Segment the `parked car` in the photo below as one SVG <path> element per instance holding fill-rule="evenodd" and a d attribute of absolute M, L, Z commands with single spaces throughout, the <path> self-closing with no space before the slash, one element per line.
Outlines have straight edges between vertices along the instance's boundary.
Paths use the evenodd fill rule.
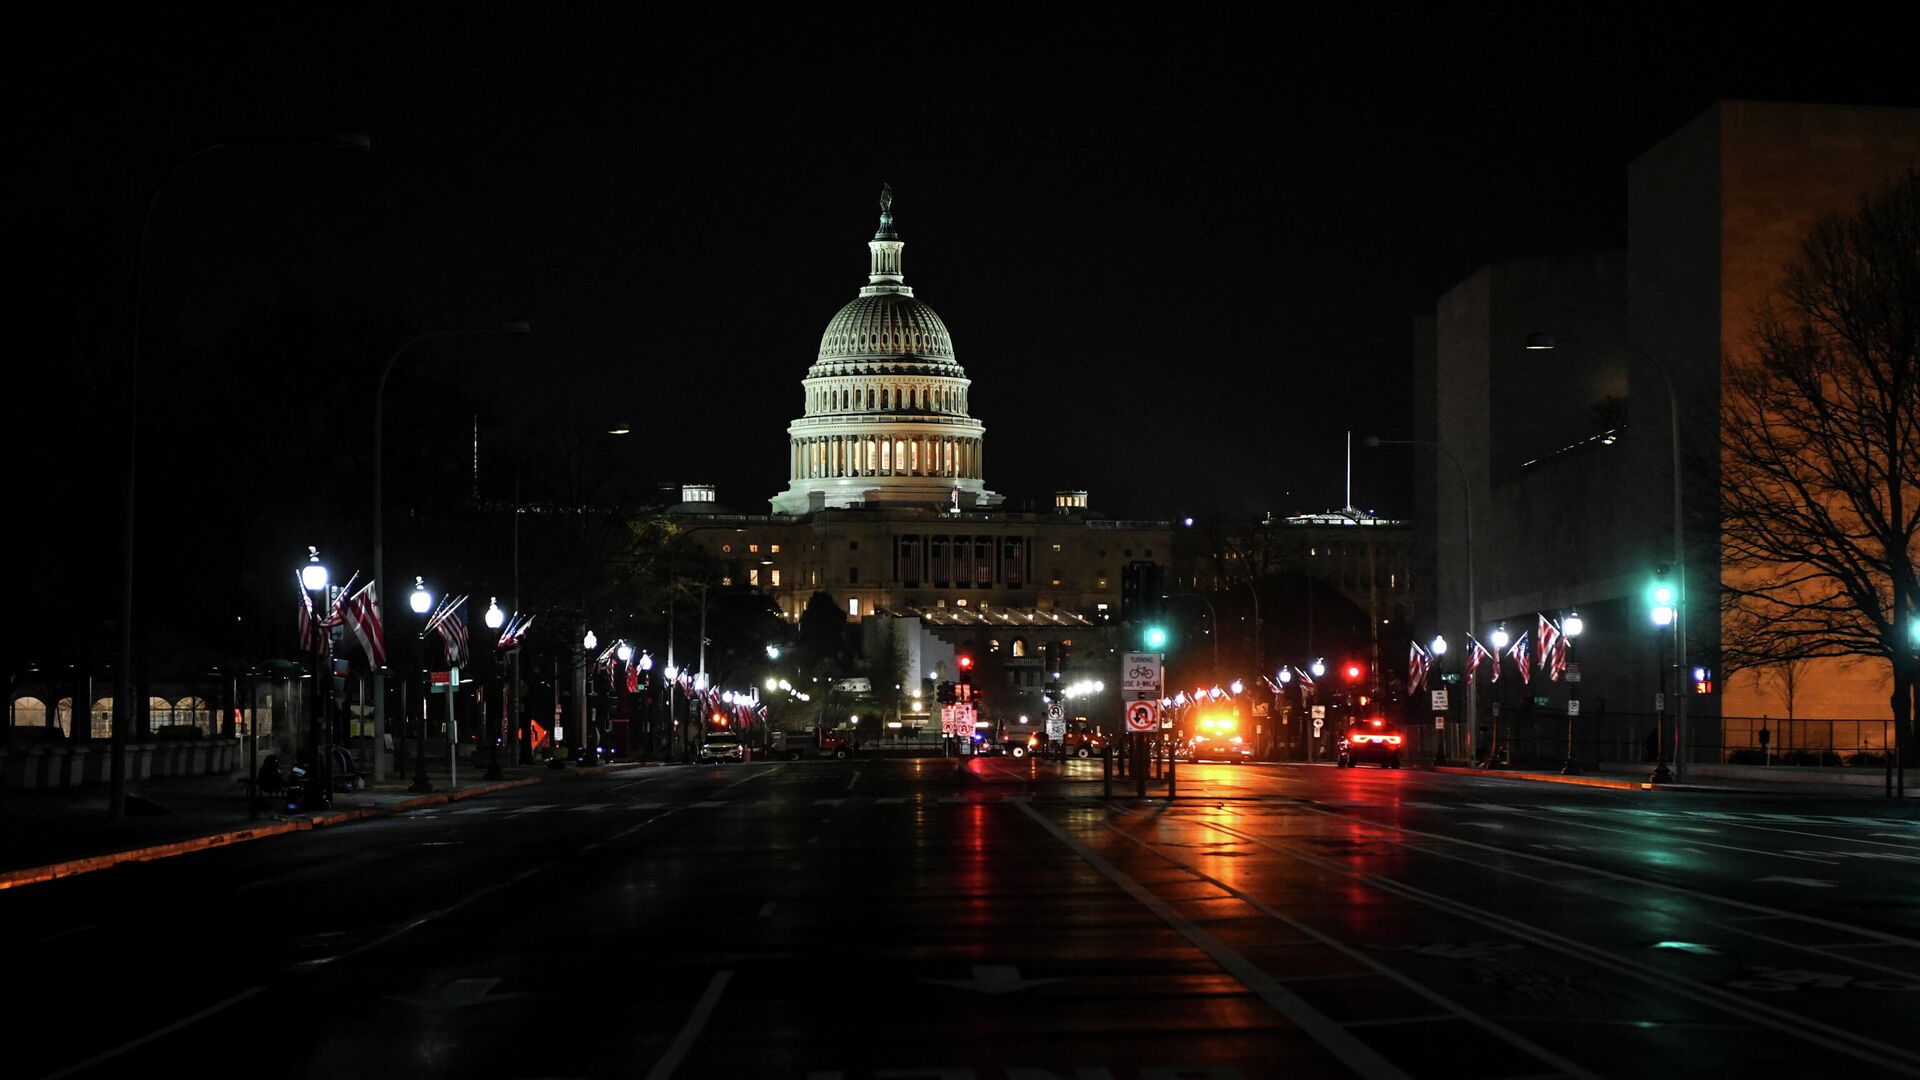
<path fill-rule="evenodd" d="M 736 762 L 744 761 L 745 757 L 744 747 L 737 735 L 709 735 L 701 744 L 698 756 L 701 764 L 731 761 Z"/>

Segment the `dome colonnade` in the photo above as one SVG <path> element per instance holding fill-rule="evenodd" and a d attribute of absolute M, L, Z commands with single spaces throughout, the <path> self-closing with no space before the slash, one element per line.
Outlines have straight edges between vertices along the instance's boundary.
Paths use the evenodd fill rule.
<path fill-rule="evenodd" d="M 893 228 L 890 190 L 883 192 L 879 227 L 870 243 L 869 283 L 830 322 L 805 381 L 805 413 L 789 426 L 789 487 L 771 501 L 775 512 L 794 514 L 825 508 L 895 505 L 991 507 L 1003 500 L 984 488 L 984 426 L 967 414 L 970 381 L 956 361 L 950 335 L 939 317 L 905 285 L 901 269 L 903 243 Z"/>

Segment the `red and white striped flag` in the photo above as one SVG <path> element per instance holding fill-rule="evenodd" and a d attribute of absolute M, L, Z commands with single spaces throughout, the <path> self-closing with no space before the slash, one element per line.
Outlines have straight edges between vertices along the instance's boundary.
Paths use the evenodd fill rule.
<path fill-rule="evenodd" d="M 1483 659 L 1493 660 L 1493 680 L 1497 681 L 1499 669 L 1498 660 L 1479 642 L 1470 633 L 1467 638 L 1469 644 L 1468 663 L 1466 674 L 1466 678 L 1469 685 L 1473 682 L 1478 667 Z"/>
<path fill-rule="evenodd" d="M 1522 633 L 1514 642 L 1507 654 L 1515 661 L 1524 683 L 1530 683 L 1531 673 L 1529 653 L 1529 645 L 1532 639 L 1530 635 Z"/>
<path fill-rule="evenodd" d="M 1412 694 L 1417 687 L 1424 687 L 1431 660 L 1427 652 L 1420 647 L 1417 642 L 1411 642 L 1410 647 L 1407 693 Z"/>
<path fill-rule="evenodd" d="M 295 577 L 299 600 L 297 615 L 298 641 L 300 649 L 304 652 L 318 651 L 319 643 L 319 630 L 316 619 L 311 594 L 307 589 L 296 570 Z"/>
<path fill-rule="evenodd" d="M 1539 658 L 1551 681 L 1558 681 L 1565 669 L 1566 657 L 1566 640 L 1560 626 L 1542 614 L 1538 615 L 1540 645 Z"/>
<path fill-rule="evenodd" d="M 342 605 L 347 624 L 359 642 L 375 669 L 384 668 L 386 664 L 382 615 L 375 581 L 370 583 Z"/>

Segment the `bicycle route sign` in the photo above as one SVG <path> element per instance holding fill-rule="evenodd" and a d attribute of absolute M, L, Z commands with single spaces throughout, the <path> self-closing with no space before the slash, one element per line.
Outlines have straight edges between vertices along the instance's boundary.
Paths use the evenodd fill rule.
<path fill-rule="evenodd" d="M 1158 653 L 1129 652 L 1125 656 L 1122 685 L 1123 693 L 1144 697 L 1150 697 L 1156 700 L 1161 696 L 1162 676 L 1162 656 Z"/>

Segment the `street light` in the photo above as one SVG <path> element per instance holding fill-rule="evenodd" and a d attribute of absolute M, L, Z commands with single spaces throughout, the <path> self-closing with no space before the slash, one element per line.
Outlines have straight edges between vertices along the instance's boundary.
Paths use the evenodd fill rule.
<path fill-rule="evenodd" d="M 1567 746 L 1567 757 L 1561 772 L 1566 775 L 1578 775 L 1581 771 L 1575 759 L 1574 721 L 1578 713 L 1579 672 L 1569 672 L 1568 679 L 1570 696 L 1568 711 Z M 1572 643 L 1584 630 L 1584 622 L 1577 611 L 1573 611 L 1563 620 L 1562 633 L 1568 644 L 1568 650 L 1570 655 Z"/>
<path fill-rule="evenodd" d="M 309 739 L 314 749 L 314 761 L 303 795 L 303 809 L 324 808 L 331 804 L 331 729 L 327 709 L 332 673 L 331 652 L 332 628 L 322 621 L 331 614 L 328 569 L 320 560 L 317 548 L 309 546 L 309 560 L 299 569 L 302 587 L 317 595 L 319 602 L 315 609 L 319 617 L 313 621 L 314 680 L 313 715 Z"/>
<path fill-rule="evenodd" d="M 1367 436 L 1363 444 L 1369 447 L 1391 445 L 1417 445 L 1431 447 L 1451 462 L 1462 483 L 1465 541 L 1466 577 L 1469 613 L 1468 625 L 1477 629 L 1479 625 L 1479 611 L 1475 589 L 1472 529 L 1472 495 L 1466 472 L 1452 452 L 1438 442 L 1427 440 L 1389 440 L 1374 436 Z M 1469 758 L 1476 756 L 1473 752 L 1477 734 L 1477 680 L 1469 680 L 1466 689 L 1466 706 Z M 1494 742 L 1497 747 L 1497 717 L 1495 717 Z M 1490 747 L 1489 761 L 1493 761 L 1493 751 Z"/>
<path fill-rule="evenodd" d="M 318 146 L 363 153 L 371 150 L 371 138 L 366 132 L 336 132 L 324 139 L 242 139 L 215 141 L 195 147 L 174 160 L 151 191 L 136 237 L 131 315 L 128 338 L 128 366 L 122 382 L 126 393 L 125 458 L 122 547 L 122 583 L 119 628 L 119 662 L 116 670 L 110 758 L 109 822 L 118 823 L 125 815 L 125 748 L 137 707 L 133 699 L 133 620 L 135 583 L 136 511 L 139 412 L 140 330 L 144 308 L 144 267 L 149 227 L 155 208 L 176 174 L 188 163 L 215 150 L 278 146 Z"/>
<path fill-rule="evenodd" d="M 1668 397 L 1672 478 L 1673 562 L 1676 572 L 1676 589 L 1671 606 L 1673 610 L 1676 734 L 1674 753 L 1674 775 L 1682 775 L 1684 771 L 1685 716 L 1686 710 L 1685 696 L 1679 693 L 1679 679 L 1685 668 L 1684 652 L 1686 639 L 1685 618 L 1685 588 L 1686 568 L 1684 542 L 1680 430 L 1677 394 L 1666 367 L 1643 349 L 1616 341 L 1611 345 L 1635 353 L 1659 374 Z M 1534 332 L 1527 336 L 1524 348 L 1535 351 L 1551 351 L 1557 346 L 1552 334 Z M 1663 759 L 1658 773 L 1667 772 Z"/>
<path fill-rule="evenodd" d="M 497 597 L 492 597 L 488 608 L 484 616 L 485 625 L 492 630 L 498 630 L 503 626 L 505 619 L 505 614 L 497 603 Z"/>
<path fill-rule="evenodd" d="M 415 663 L 421 677 L 420 689 L 422 710 L 419 741 L 416 747 L 417 769 L 409 791 L 415 793 L 430 793 L 433 789 L 426 767 L 425 756 L 428 721 L 430 714 L 430 685 L 426 678 L 425 643 L 426 630 L 425 621 L 433 606 L 434 597 L 424 584 L 423 578 L 416 575 L 416 583 L 409 596 L 409 608 L 422 619 L 421 627 L 416 636 Z M 407 735 L 407 725 L 403 714 L 401 729 L 400 771 L 404 772 Z"/>
<path fill-rule="evenodd" d="M 454 335 L 494 333 L 525 336 L 531 332 L 530 323 L 520 321 L 504 323 L 491 327 L 445 328 L 419 332 L 402 341 L 389 355 L 378 379 L 374 404 L 373 465 L 373 575 L 376 604 L 388 593 L 384 578 L 383 544 L 383 441 L 384 395 L 390 375 L 398 361 L 413 345 L 429 339 Z M 375 729 L 380 733 L 385 731 L 386 671 L 382 666 L 374 669 Z M 376 781 L 384 777 L 385 764 L 376 738 L 373 756 Z"/>
<path fill-rule="evenodd" d="M 598 646 L 598 639 L 592 630 L 585 628 L 581 640 L 582 653 L 574 665 L 574 682 L 576 691 L 575 718 L 577 727 L 576 744 L 580 752 L 580 765 L 600 765 L 594 741 L 588 734 L 588 706 L 587 697 L 589 681 L 588 668 L 592 661 L 589 656 Z"/>

